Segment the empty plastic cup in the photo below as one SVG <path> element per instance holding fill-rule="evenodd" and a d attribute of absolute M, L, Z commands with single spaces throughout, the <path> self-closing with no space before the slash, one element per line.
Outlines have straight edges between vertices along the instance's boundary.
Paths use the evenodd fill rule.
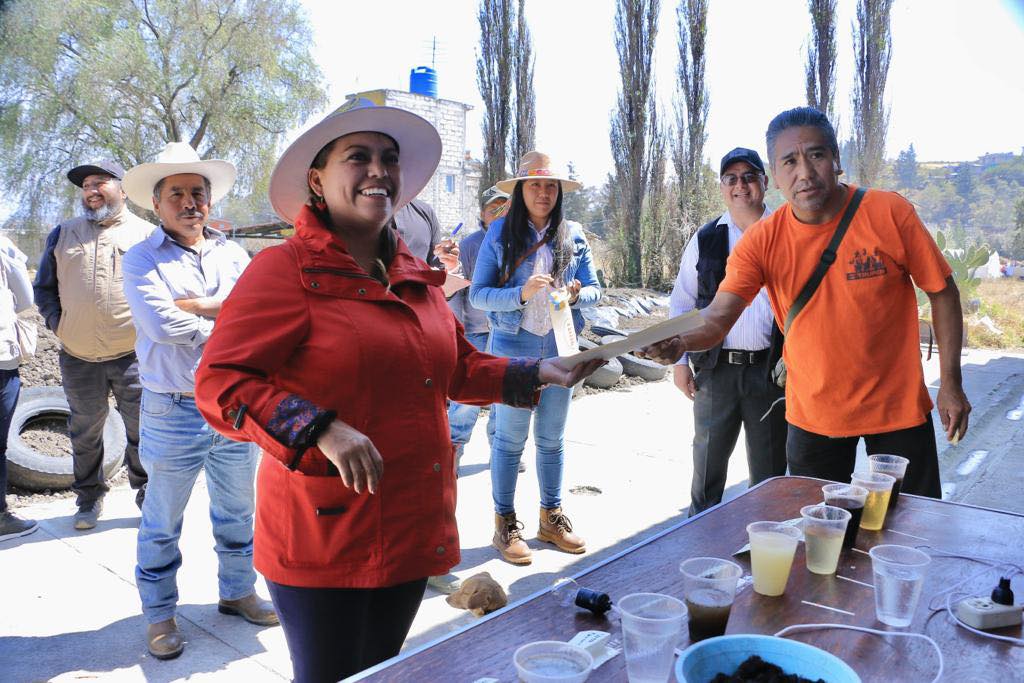
<path fill-rule="evenodd" d="M 514 661 L 520 680 L 526 683 L 583 683 L 589 676 L 593 663 L 592 655 L 582 647 L 559 641 L 537 641 L 521 646 L 514 654 Z"/>
<path fill-rule="evenodd" d="M 907 627 L 912 621 L 922 589 L 925 576 L 931 560 L 927 554 L 914 548 L 897 545 L 878 545 L 869 551 L 873 569 L 876 616 L 879 621 L 890 626 Z"/>
<path fill-rule="evenodd" d="M 805 554 L 807 569 L 816 574 L 833 574 L 836 570 L 846 530 L 851 518 L 851 513 L 844 509 L 827 505 L 804 506 L 801 511 L 805 544 Z"/>
<path fill-rule="evenodd" d="M 868 491 L 862 487 L 849 484 L 830 484 L 822 487 L 825 504 L 844 509 L 851 513 L 851 518 L 847 525 L 842 547 L 846 549 L 853 548 L 856 540 Z"/>
<path fill-rule="evenodd" d="M 882 529 L 888 508 L 888 504 L 895 478 L 888 474 L 869 472 L 854 472 L 852 479 L 852 484 L 859 486 L 868 490 L 861 522 L 861 528 L 874 531 Z"/>
<path fill-rule="evenodd" d="M 706 638 L 724 635 L 735 595 L 738 581 L 743 572 L 740 566 L 728 560 L 706 557 L 698 557 L 685 560 L 680 564 L 680 570 L 683 575 L 685 601 L 688 612 L 689 635 L 691 642 L 697 642 Z"/>
<path fill-rule="evenodd" d="M 801 535 L 800 530 L 782 523 L 763 521 L 749 524 L 747 528 L 749 539 L 754 592 L 767 596 L 778 596 L 783 594 L 789 577 L 796 548 Z"/>
<path fill-rule="evenodd" d="M 686 606 L 680 600 L 668 595 L 653 593 L 638 593 L 625 596 L 615 604 L 620 614 L 623 633 L 623 646 L 626 662 L 628 679 L 631 683 L 666 682 L 672 669 L 675 648 L 687 616 Z"/>
<path fill-rule="evenodd" d="M 894 477 L 895 481 L 889 501 L 888 509 L 891 510 L 897 503 L 909 461 L 910 460 L 902 456 L 886 454 L 878 454 L 869 456 L 869 468 L 871 472 L 883 473 Z"/>

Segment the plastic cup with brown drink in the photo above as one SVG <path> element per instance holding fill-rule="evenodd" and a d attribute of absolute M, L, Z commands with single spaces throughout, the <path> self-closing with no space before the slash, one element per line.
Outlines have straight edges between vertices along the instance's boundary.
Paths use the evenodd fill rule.
<path fill-rule="evenodd" d="M 738 581 L 742 574 L 741 566 L 727 560 L 708 557 L 698 557 L 685 560 L 680 564 L 680 571 L 683 575 L 684 583 L 684 596 L 689 616 L 689 634 L 691 642 L 696 642 L 712 637 L 724 635 L 737 588 Z"/>
<path fill-rule="evenodd" d="M 888 509 L 890 510 L 897 504 L 909 461 L 909 459 L 898 455 L 882 454 L 869 455 L 869 468 L 871 472 L 883 473 L 894 477 L 895 481 L 889 501 Z"/>
<path fill-rule="evenodd" d="M 876 531 L 883 528 L 889 501 L 895 481 L 894 477 L 887 474 L 872 472 L 854 472 L 851 483 L 868 490 L 860 525 L 862 529 Z"/>
<path fill-rule="evenodd" d="M 828 505 L 819 504 L 802 507 L 801 512 L 805 544 L 805 556 L 807 568 L 812 573 L 828 575 L 836 571 L 846 529 L 851 519 L 851 513 L 844 509 Z"/>
<path fill-rule="evenodd" d="M 850 484 L 830 484 L 822 487 L 825 504 L 847 510 L 852 517 L 847 524 L 842 546 L 843 549 L 849 549 L 854 547 L 860 525 L 865 503 L 868 493 L 867 489 Z"/>

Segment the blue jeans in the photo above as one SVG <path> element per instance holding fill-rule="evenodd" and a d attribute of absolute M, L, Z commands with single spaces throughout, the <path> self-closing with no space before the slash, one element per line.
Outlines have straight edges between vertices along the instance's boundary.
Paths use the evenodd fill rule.
<path fill-rule="evenodd" d="M 513 513 L 518 469 L 529 431 L 532 416 L 534 424 L 534 438 L 537 450 L 536 467 L 541 496 L 541 506 L 547 509 L 560 508 L 564 449 L 564 429 L 572 393 L 572 388 L 549 386 L 542 391 L 539 404 L 532 410 L 511 407 L 501 404 L 493 406 L 496 425 L 492 449 L 491 465 L 492 495 L 497 514 Z M 513 357 L 553 357 L 558 355 L 553 332 L 541 337 L 521 329 L 515 334 L 491 330 L 491 352 L 495 355 Z"/>
<path fill-rule="evenodd" d="M 182 560 L 178 545 L 186 506 L 200 470 L 205 468 L 210 502 L 210 515 L 219 563 L 219 595 L 221 599 L 235 600 L 253 593 L 256 576 L 253 566 L 253 537 L 255 453 L 250 444 L 231 441 L 217 433 L 204 421 L 192 398 L 176 394 L 158 393 L 143 389 L 141 410 L 140 457 L 149 477 L 138 536 L 136 578 L 145 617 L 152 624 L 174 617 L 178 597 L 176 574 Z"/>
<path fill-rule="evenodd" d="M 7 507 L 6 503 L 7 471 L 6 453 L 7 447 L 7 436 L 20 393 L 21 383 L 18 368 L 8 370 L 0 370 L 0 433 L 3 437 L 0 441 L 0 513 L 6 512 Z"/>
<path fill-rule="evenodd" d="M 470 439 L 481 409 L 480 407 L 467 405 L 451 401 L 448 410 L 451 440 L 456 447 L 463 447 Z M 466 334 L 467 340 L 479 350 L 487 351 L 489 333 Z M 495 427 L 494 411 L 493 406 L 489 413 L 487 431 L 489 443 L 493 441 Z"/>

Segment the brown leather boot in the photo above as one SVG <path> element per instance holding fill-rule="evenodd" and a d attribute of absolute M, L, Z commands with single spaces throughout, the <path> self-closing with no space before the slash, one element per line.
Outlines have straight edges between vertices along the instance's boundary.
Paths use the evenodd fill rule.
<path fill-rule="evenodd" d="M 500 553 L 505 560 L 515 565 L 524 565 L 532 563 L 532 552 L 522 537 L 523 524 L 516 519 L 516 514 L 513 512 L 506 515 L 495 514 L 495 529 L 492 544 Z"/>
<path fill-rule="evenodd" d="M 153 657 L 163 660 L 176 658 L 183 652 L 185 645 L 184 637 L 176 625 L 176 621 L 173 617 L 163 621 L 148 625 L 146 637 L 148 650 Z"/>
<path fill-rule="evenodd" d="M 558 547 L 562 551 L 574 554 L 579 554 L 585 552 L 585 541 L 572 532 L 572 526 L 567 516 L 563 514 L 561 508 L 548 509 L 540 508 L 540 523 L 537 536 L 538 540 L 551 543 Z"/>

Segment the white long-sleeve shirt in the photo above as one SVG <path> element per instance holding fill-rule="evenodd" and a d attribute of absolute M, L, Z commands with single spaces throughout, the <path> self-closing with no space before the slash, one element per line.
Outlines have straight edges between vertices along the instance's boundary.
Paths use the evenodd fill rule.
<path fill-rule="evenodd" d="M 762 288 L 751 304 L 742 313 L 723 341 L 723 348 L 741 350 L 756 351 L 768 348 L 771 342 L 773 315 L 765 289 Z M 697 272 L 696 268 L 699 256 L 699 242 L 695 233 L 683 250 L 678 274 L 670 297 L 669 316 L 673 317 L 692 310 L 696 307 L 698 288 Z M 728 250 L 730 254 L 744 233 L 734 223 L 728 210 L 718 221 L 718 225 L 727 224 L 729 239 Z M 687 364 L 689 355 L 684 353 L 677 364 Z M 772 211 L 766 206 L 762 219 L 770 215 Z"/>

